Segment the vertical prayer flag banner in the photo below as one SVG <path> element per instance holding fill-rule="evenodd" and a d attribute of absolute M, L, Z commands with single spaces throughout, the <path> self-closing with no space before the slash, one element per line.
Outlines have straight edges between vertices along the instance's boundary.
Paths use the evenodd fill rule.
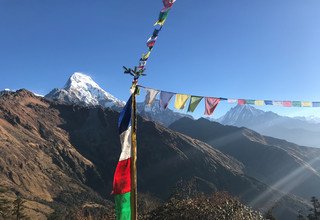
<path fill-rule="evenodd" d="M 191 96 L 190 103 L 189 102 L 188 112 L 194 112 L 194 111 L 200 102 L 203 98 L 204 97 L 196 96 Z"/>
<path fill-rule="evenodd" d="M 160 97 L 160 107 L 164 109 L 166 109 L 171 99 L 175 93 L 168 92 L 162 91 L 161 90 Z"/>
<path fill-rule="evenodd" d="M 131 124 L 132 100 L 132 95 L 130 97 L 120 114 L 118 124 L 118 128 L 120 137 L 121 147 L 121 153 L 120 158 L 115 171 L 113 185 L 113 192 L 112 192 L 115 196 L 115 207 L 116 215 L 117 219 L 126 220 L 131 219 L 131 162 Z"/>
<path fill-rule="evenodd" d="M 146 89 L 147 95 L 146 93 L 145 103 L 147 106 L 151 106 L 156 98 L 156 97 L 159 92 L 159 91 L 152 89 Z"/>
<path fill-rule="evenodd" d="M 184 109 L 185 105 L 185 104 L 187 101 L 189 97 L 189 95 L 181 94 L 176 94 L 176 97 L 174 107 L 177 109 Z"/>
<path fill-rule="evenodd" d="M 312 102 L 306 101 L 302 101 L 301 104 L 302 107 L 312 107 Z"/>
<path fill-rule="evenodd" d="M 214 111 L 218 104 L 219 104 L 220 100 L 221 99 L 217 98 L 206 97 L 205 100 L 205 115 L 211 115 Z"/>

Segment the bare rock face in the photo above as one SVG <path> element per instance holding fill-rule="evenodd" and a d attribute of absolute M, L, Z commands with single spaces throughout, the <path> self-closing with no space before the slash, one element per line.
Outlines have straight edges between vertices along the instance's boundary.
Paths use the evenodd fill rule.
<path fill-rule="evenodd" d="M 117 128 L 118 112 L 97 106 L 83 106 L 50 101 L 44 98 L 38 97 L 25 90 L 18 90 L 17 92 L 0 95 L 0 185 L 13 193 L 18 194 L 29 201 L 41 204 L 55 211 L 51 214 L 61 219 L 65 218 L 72 219 L 82 215 L 87 212 L 94 213 L 95 219 L 100 219 L 101 213 L 112 213 L 112 206 L 110 205 L 113 175 L 120 153 L 120 143 Z M 179 181 L 188 181 L 195 178 L 199 181 L 199 188 L 201 192 L 210 193 L 217 191 L 228 191 L 231 195 L 239 196 L 241 200 L 247 203 L 260 197 L 266 191 L 270 192 L 267 196 L 257 202 L 254 207 L 264 210 L 270 208 L 269 202 L 275 197 L 283 197 L 280 206 L 287 216 L 292 216 L 292 210 L 305 209 L 305 205 L 300 199 L 285 195 L 270 188 L 265 184 L 246 175 L 245 164 L 201 141 L 171 130 L 153 122 L 138 118 L 138 177 L 139 192 L 149 194 L 160 200 L 165 201 L 171 196 L 172 190 Z M 72 216 L 69 209 L 74 210 Z"/>

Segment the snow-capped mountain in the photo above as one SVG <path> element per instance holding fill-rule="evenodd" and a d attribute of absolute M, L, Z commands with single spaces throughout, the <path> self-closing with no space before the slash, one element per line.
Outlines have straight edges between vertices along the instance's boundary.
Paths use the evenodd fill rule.
<path fill-rule="evenodd" d="M 69 103 L 73 103 L 85 105 L 100 105 L 104 107 L 112 108 L 118 110 L 123 107 L 125 103 L 104 90 L 95 82 L 93 81 L 91 77 L 79 72 L 75 72 L 68 80 L 64 87 L 61 89 L 54 89 L 49 93 L 45 97 L 50 99 L 63 101 Z"/>
<path fill-rule="evenodd" d="M 275 113 L 270 111 L 266 112 L 255 108 L 249 105 L 238 105 L 233 108 L 229 110 L 226 114 L 216 121 L 220 123 L 226 125 L 231 125 L 239 127 L 246 127 L 256 131 L 264 135 L 287 140 L 288 141 L 307 146 L 320 147 L 320 124 L 316 123 L 311 123 L 305 120 L 302 120 L 298 118 L 293 118 L 279 115 Z"/>
<path fill-rule="evenodd" d="M 187 114 L 176 112 L 168 108 L 167 109 L 163 109 L 160 107 L 159 100 L 155 100 L 151 107 L 146 106 L 144 102 L 141 102 L 137 104 L 137 110 L 140 115 L 145 118 L 159 123 L 167 127 L 173 123 L 174 122 L 184 117 L 192 118 L 193 120 L 193 117 Z"/>
<path fill-rule="evenodd" d="M 263 115 L 265 112 L 261 110 L 259 110 L 249 105 L 237 105 L 225 114 L 225 115 L 218 119 L 217 120 L 219 123 L 227 125 L 233 125 L 238 126 L 236 125 L 247 123 L 247 122 L 252 120 L 257 117 Z"/>
<path fill-rule="evenodd" d="M 316 116 L 312 115 L 311 116 L 299 117 L 294 117 L 294 118 L 306 121 L 312 123 L 316 123 L 314 124 L 320 123 L 320 118 Z"/>

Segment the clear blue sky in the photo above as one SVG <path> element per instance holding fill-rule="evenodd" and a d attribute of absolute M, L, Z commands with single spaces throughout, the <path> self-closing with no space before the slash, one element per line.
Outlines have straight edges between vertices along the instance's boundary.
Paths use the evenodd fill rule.
<path fill-rule="evenodd" d="M 241 98 L 320 101 L 320 0 L 312 0 L 177 0 L 160 35 L 147 66 L 147 77 L 140 80 L 141 84 L 170 91 L 203 95 Z M 0 89 L 9 88 L 13 89 L 26 88 L 40 94 L 45 94 L 55 87 L 62 87 L 70 74 L 76 71 L 87 73 L 106 90 L 123 100 L 127 98 L 131 78 L 122 74 L 122 65 L 134 66 L 146 48 L 145 43 L 153 30 L 153 25 L 162 6 L 161 0 L 98 0 L 0 0 Z M 320 115 L 320 109 L 301 110 L 294 108 L 287 109 L 272 107 L 276 112 L 289 115 L 308 114 Z M 220 105 L 217 111 L 217 116 L 225 112 L 230 105 Z"/>

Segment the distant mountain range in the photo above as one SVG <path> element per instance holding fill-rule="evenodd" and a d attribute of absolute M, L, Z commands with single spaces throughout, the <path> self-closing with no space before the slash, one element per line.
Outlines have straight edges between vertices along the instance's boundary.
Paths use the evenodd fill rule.
<path fill-rule="evenodd" d="M 18 193 L 32 205 L 28 210 L 36 216 L 46 217 L 55 210 L 68 210 L 76 207 L 80 208 L 89 205 L 99 207 L 112 215 L 112 208 L 109 201 L 114 170 L 120 153 L 120 144 L 117 129 L 118 112 L 98 106 L 85 106 L 58 102 L 39 97 L 25 90 L 0 95 L 0 152 L 1 156 L 0 165 L 0 185 L 8 188 L 12 192 Z M 279 219 L 294 219 L 297 210 L 308 210 L 308 205 L 299 197 L 283 193 L 254 178 L 247 175 L 249 167 L 248 162 L 237 160 L 235 155 L 230 156 L 201 141 L 171 130 L 153 122 L 145 120 L 139 117 L 138 142 L 139 148 L 138 177 L 139 193 L 146 193 L 164 201 L 168 199 L 178 181 L 196 179 L 198 187 L 202 192 L 211 193 L 217 191 L 227 191 L 233 195 L 240 197 L 243 201 L 258 209 L 265 210 L 274 205 L 275 212 Z M 266 158 L 260 162 L 258 156 L 255 165 L 259 167 L 259 162 L 271 163 L 275 160 L 281 160 L 283 154 L 274 154 L 274 158 Z M 265 145 L 265 155 L 275 147 Z M 182 121 L 188 120 L 191 124 L 197 122 L 183 117 Z M 251 138 L 260 138 L 259 134 L 253 134 Z M 255 142 L 251 141 L 253 148 Z"/>
<path fill-rule="evenodd" d="M 286 140 L 295 143 L 299 145 L 316 147 L 320 147 L 320 124 L 316 122 L 317 118 L 313 118 L 311 123 L 310 119 L 302 118 L 293 118 L 279 115 L 270 111 L 266 112 L 255 108 L 249 105 L 237 105 L 226 113 L 226 114 L 216 121 L 220 123 L 226 125 L 231 125 L 239 127 L 246 127 L 265 135 Z"/>

